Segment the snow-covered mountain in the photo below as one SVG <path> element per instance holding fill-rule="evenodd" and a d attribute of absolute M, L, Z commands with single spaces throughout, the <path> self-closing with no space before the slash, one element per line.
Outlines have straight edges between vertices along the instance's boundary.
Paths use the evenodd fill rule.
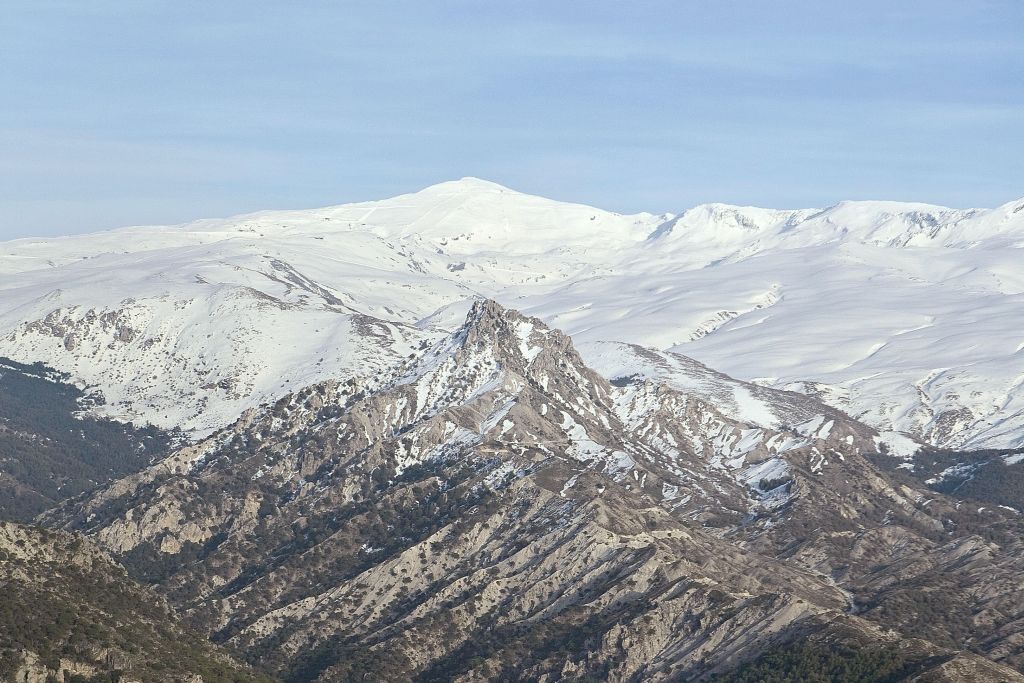
<path fill-rule="evenodd" d="M 1022 662 L 1020 576 L 1024 567 L 1019 512 L 943 495 L 903 475 L 877 450 L 876 431 L 809 397 L 736 382 L 687 358 L 618 343 L 591 344 L 588 353 L 614 381 L 591 369 L 567 335 L 489 300 L 474 302 L 462 326 L 367 382 L 320 382 L 243 415 L 234 424 L 41 516 L 45 524 L 82 532 L 136 574 L 146 577 L 200 632 L 293 681 L 368 680 L 351 662 L 375 661 L 373 681 L 704 680 L 812 634 L 871 653 L 900 639 L 900 680 L 976 682 L 1019 681 Z M 869 668 L 864 680 L 883 680 Z"/>
<path fill-rule="evenodd" d="M 19 240 L 0 244 L 0 354 L 22 362 L 44 361 L 104 393 L 106 415 L 184 429 L 199 437 L 230 423 L 244 410 L 321 380 L 372 379 L 460 325 L 472 301 L 485 296 L 525 311 L 572 335 L 590 364 L 612 377 L 660 368 L 684 384 L 701 373 L 681 361 L 655 363 L 629 344 L 682 354 L 744 381 L 812 394 L 883 431 L 899 431 L 942 445 L 975 447 L 1024 445 L 1024 199 L 989 211 L 886 202 L 845 202 L 828 209 L 785 211 L 707 204 L 676 215 L 625 215 L 525 195 L 486 181 L 466 178 L 387 200 L 304 211 L 274 211 L 166 227 L 140 227 L 63 238 Z M 756 405 L 733 397 L 736 412 Z"/>

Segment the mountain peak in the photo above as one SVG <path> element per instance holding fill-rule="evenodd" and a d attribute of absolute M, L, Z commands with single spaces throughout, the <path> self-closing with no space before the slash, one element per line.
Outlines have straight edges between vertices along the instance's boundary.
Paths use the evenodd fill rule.
<path fill-rule="evenodd" d="M 450 192 L 467 193 L 505 193 L 522 194 L 505 186 L 495 182 L 471 176 L 466 176 L 461 178 L 442 182 L 430 185 L 415 194 L 428 193 Z"/>
<path fill-rule="evenodd" d="M 466 321 L 467 326 L 478 325 L 489 320 L 519 319 L 523 318 L 522 314 L 515 310 L 507 308 L 503 306 L 495 300 L 488 298 L 481 298 L 474 301 L 469 310 Z"/>
<path fill-rule="evenodd" d="M 660 219 L 649 214 L 623 215 L 581 204 L 559 201 L 520 192 L 493 182 L 473 177 L 466 177 L 429 186 L 417 192 L 378 201 L 334 207 L 331 219 L 366 228 L 388 239 L 413 237 L 435 244 L 450 254 L 478 254 L 482 252 L 531 253 L 547 252 L 573 245 L 591 248 L 623 246 L 639 242 L 655 228 Z"/>
<path fill-rule="evenodd" d="M 517 310 L 507 308 L 492 299 L 478 299 L 471 307 L 462 330 L 464 334 L 464 346 L 488 346 L 499 356 L 506 359 L 519 358 L 527 362 L 544 346 L 548 345 L 547 336 L 552 332 L 541 320 L 526 317 Z M 563 337 L 559 332 L 552 339 Z"/>
<path fill-rule="evenodd" d="M 662 238 L 694 240 L 708 242 L 720 242 L 726 240 L 743 239 L 750 235 L 757 234 L 815 212 L 815 210 L 784 210 L 714 203 L 708 203 L 695 206 L 660 225 L 649 237 L 650 241 Z"/>

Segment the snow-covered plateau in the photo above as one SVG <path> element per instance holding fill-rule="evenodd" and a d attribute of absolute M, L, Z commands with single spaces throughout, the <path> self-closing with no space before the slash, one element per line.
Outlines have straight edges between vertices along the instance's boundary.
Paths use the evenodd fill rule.
<path fill-rule="evenodd" d="M 244 410 L 325 378 L 370 380 L 460 325 L 473 300 L 487 296 L 570 333 L 588 363 L 611 378 L 640 374 L 712 396 L 723 391 L 717 375 L 674 354 L 682 354 L 749 384 L 722 400 L 752 422 L 777 420 L 777 413 L 758 404 L 757 384 L 811 395 L 885 432 L 898 432 L 941 446 L 971 448 L 1024 446 L 1024 198 L 993 209 L 953 209 L 921 204 L 867 201 L 845 202 L 823 210 L 776 210 L 709 204 L 674 215 L 627 215 L 526 195 L 489 182 L 467 178 L 386 200 L 299 211 L 272 211 L 166 227 L 136 227 L 91 234 L 0 243 L 0 356 L 52 365 L 104 394 L 106 416 L 183 429 L 197 438 L 233 421 Z M 657 350 L 646 356 L 630 344 Z"/>

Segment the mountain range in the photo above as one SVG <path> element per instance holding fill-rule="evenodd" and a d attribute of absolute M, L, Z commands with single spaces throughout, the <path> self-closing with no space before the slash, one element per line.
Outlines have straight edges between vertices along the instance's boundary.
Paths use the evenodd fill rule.
<path fill-rule="evenodd" d="M 1024 199 L 988 211 L 888 202 L 844 202 L 824 210 L 781 211 L 711 204 L 673 215 L 623 215 L 517 193 L 496 184 L 467 178 L 387 200 L 304 211 L 275 211 L 169 227 L 134 228 L 62 238 L 17 240 L 0 245 L 0 336 L 6 356 L 25 362 L 43 361 L 103 391 L 106 415 L 204 435 L 227 424 L 243 410 L 315 381 L 372 374 L 459 324 L 473 299 L 492 298 L 568 332 L 581 347 L 596 341 L 619 341 L 684 354 L 739 379 L 814 395 L 879 429 L 940 447 L 1006 448 L 1024 445 L 1024 340 L 1021 336 L 1024 286 L 1018 250 L 1024 243 Z"/>
<path fill-rule="evenodd" d="M 178 659 L 165 680 L 409 681 L 768 681 L 772 680 L 947 681 L 1024 681 L 1024 605 L 1019 596 L 1024 554 L 1024 341 L 1023 200 L 985 211 L 885 202 L 845 202 L 828 209 L 785 211 L 707 204 L 676 215 L 624 215 L 543 199 L 468 177 L 384 201 L 0 244 L 0 389 L 0 483 L 34 506 L 0 535 L 5 590 L 36 591 L 84 613 L 103 612 L 102 589 L 75 595 L 60 566 L 94 565 L 119 594 L 153 595 L 166 606 L 163 618 L 118 607 L 118 620 L 150 630 L 149 647 L 195 637 L 197 661 Z M 91 629 L 89 638 L 37 632 L 0 641 L 1 662 L 18 680 L 99 676 L 156 681 L 146 655 Z"/>

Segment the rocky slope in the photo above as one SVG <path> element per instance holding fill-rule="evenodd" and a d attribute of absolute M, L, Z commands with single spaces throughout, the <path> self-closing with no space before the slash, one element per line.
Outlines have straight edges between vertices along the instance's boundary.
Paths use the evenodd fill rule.
<path fill-rule="evenodd" d="M 87 393 L 69 383 L 69 377 L 39 364 L 28 366 L 0 357 L 0 518 L 25 522 L 58 503 L 145 467 L 169 450 L 175 436 L 152 427 L 138 428 L 132 425 L 94 417 L 89 409 L 102 399 L 95 393 Z"/>
<path fill-rule="evenodd" d="M 22 683 L 90 681 L 141 681 L 234 682 L 270 680 L 239 664 L 211 644 L 181 628 L 164 601 L 129 579 L 123 569 L 95 546 L 77 535 L 0 522 L 0 680 Z"/>
<path fill-rule="evenodd" d="M 613 384 L 586 365 L 566 335 L 488 300 L 473 304 L 462 327 L 372 377 L 314 384 L 246 413 L 233 424 L 90 497 L 49 514 L 45 521 L 84 531 L 151 584 L 212 637 L 290 680 L 698 680 L 735 671 L 812 634 L 848 641 L 897 667 L 905 680 L 1024 680 L 1008 666 L 1024 665 L 1019 630 L 1020 522 L 1010 513 L 970 510 L 885 467 L 877 431 L 809 398 L 734 381 L 670 354 L 615 347 L 612 358 L 629 363 Z M 607 348 L 587 352 L 611 364 Z"/>

